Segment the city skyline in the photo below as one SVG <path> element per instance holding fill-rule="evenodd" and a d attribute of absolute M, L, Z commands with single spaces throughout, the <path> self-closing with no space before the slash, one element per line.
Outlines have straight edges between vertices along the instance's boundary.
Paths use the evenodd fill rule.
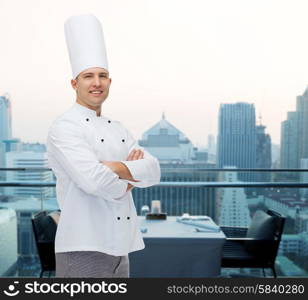
<path fill-rule="evenodd" d="M 219 104 L 224 103 L 246 102 L 255 104 L 257 118 L 262 114 L 262 124 L 266 126 L 274 144 L 279 144 L 281 122 L 287 119 L 287 112 L 295 110 L 297 96 L 303 94 L 307 87 L 308 72 L 306 54 L 308 50 L 308 42 L 305 37 L 307 3 L 303 1 L 214 1 L 192 1 L 188 4 L 184 1 L 145 1 L 141 0 L 119 1 L 66 1 L 62 3 L 51 3 L 34 0 L 18 3 L 18 9 L 15 1 L 0 0 L 0 32 L 2 40 L 0 60 L 0 96 L 7 92 L 11 95 L 13 122 L 13 136 L 27 142 L 45 142 L 48 128 L 55 118 L 70 107 L 75 100 L 74 92 L 70 86 L 71 73 L 62 25 L 70 15 L 88 12 L 94 13 L 102 22 L 106 39 L 110 70 L 113 80 L 110 95 L 103 107 L 103 113 L 127 126 L 137 139 L 148 129 L 160 119 L 164 111 L 169 121 L 184 132 L 194 145 L 206 145 L 208 134 L 217 134 Z"/>
<path fill-rule="evenodd" d="M 194 145 L 202 148 L 203 149 L 208 147 L 208 140 L 209 136 L 214 136 L 216 142 L 218 137 L 218 131 L 216 128 L 215 132 L 204 133 L 202 137 L 195 136 L 196 140 L 187 135 L 188 138 L 192 141 Z M 14 116 L 12 113 L 12 129 L 13 135 L 11 137 L 21 139 L 22 142 L 29 143 L 36 143 L 36 142 L 40 143 L 45 144 L 45 137 L 41 138 L 40 137 L 29 139 L 25 138 L 25 136 L 15 135 L 14 136 L 14 132 L 19 132 L 19 129 L 14 130 L 14 124 L 18 123 L 18 120 L 14 120 Z M 166 115 L 164 110 L 162 113 L 154 123 L 146 124 L 148 126 L 139 130 L 137 134 L 131 130 L 136 139 L 141 140 L 143 134 L 162 118 L 161 115 Z M 265 127 L 265 132 L 272 137 L 270 132 L 268 128 L 269 128 L 268 124 L 265 124 L 263 120 L 261 113 L 259 116 L 256 116 L 256 126 L 261 126 Z M 231 103 L 225 102 L 219 103 L 219 108 L 221 105 L 230 104 L 244 103 L 247 104 L 254 104 L 254 103 L 242 101 L 229 102 Z M 281 146 L 281 132 L 279 132 L 278 140 L 274 141 L 273 145 Z M 15 111 L 13 106 L 14 102 L 11 97 L 9 93 L 4 94 L 0 96 L 9 97 L 12 107 L 12 111 Z M 289 114 L 294 112 L 295 108 L 294 110 L 286 112 L 286 117 L 282 119 L 281 124 L 287 120 Z M 218 124 L 218 117 L 219 113 L 218 111 L 215 118 L 213 118 Z M 60 114 L 66 111 L 70 106 L 67 106 Z M 71 105 L 74 103 L 72 101 Z M 185 132 L 185 129 L 182 131 Z M 57 115 L 55 118 L 59 116 Z M 102 108 L 103 110 L 103 105 Z"/>

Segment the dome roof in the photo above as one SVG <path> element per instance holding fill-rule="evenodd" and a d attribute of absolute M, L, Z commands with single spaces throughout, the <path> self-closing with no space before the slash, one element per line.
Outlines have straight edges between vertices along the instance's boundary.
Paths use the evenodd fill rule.
<path fill-rule="evenodd" d="M 163 130 L 163 133 L 169 135 L 179 135 L 179 139 L 181 140 L 185 140 L 187 139 L 183 133 L 165 119 L 165 113 L 162 114 L 162 119 L 149 129 L 143 133 L 142 138 L 143 140 L 147 140 L 149 134 L 150 135 L 160 135 L 162 134 L 162 129 L 164 129 L 166 130 Z"/>

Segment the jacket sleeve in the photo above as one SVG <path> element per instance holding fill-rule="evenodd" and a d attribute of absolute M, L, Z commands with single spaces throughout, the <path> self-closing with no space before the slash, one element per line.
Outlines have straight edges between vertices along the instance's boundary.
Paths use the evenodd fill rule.
<path fill-rule="evenodd" d="M 111 169 L 99 162 L 99 161 L 82 134 L 81 128 L 77 125 L 69 121 L 61 120 L 51 127 L 48 134 L 47 143 L 48 156 L 52 156 L 63 168 L 72 181 L 82 190 L 86 193 L 113 201 L 122 197 L 126 193 L 127 183 L 119 178 Z"/>
<path fill-rule="evenodd" d="M 127 181 L 137 187 L 143 188 L 155 185 L 160 182 L 161 173 L 159 161 L 148 152 L 138 145 L 137 141 L 133 137 L 128 130 L 124 129 L 126 130 L 127 142 L 129 153 L 134 149 L 141 149 L 144 153 L 144 157 L 143 159 L 128 161 L 120 161 L 126 165 L 132 175 L 133 178 L 139 182 Z"/>

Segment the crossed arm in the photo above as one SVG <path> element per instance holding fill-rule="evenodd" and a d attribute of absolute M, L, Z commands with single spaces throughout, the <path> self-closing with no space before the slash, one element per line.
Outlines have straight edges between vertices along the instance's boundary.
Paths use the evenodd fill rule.
<path fill-rule="evenodd" d="M 124 179 L 135 182 L 139 182 L 133 178 L 131 173 L 125 164 L 119 161 L 101 161 L 101 163 L 102 163 L 108 167 L 115 173 L 119 176 L 120 179 Z M 135 149 L 131 151 L 126 160 L 129 161 L 143 159 L 144 157 L 144 152 L 139 149 Z M 132 190 L 134 186 L 129 183 L 126 191 L 128 191 Z"/>

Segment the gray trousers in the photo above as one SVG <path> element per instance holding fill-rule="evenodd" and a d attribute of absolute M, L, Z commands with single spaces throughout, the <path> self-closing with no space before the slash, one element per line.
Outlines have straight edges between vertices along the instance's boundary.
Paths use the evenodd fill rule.
<path fill-rule="evenodd" d="M 128 256 L 114 256 L 106 254 L 101 252 L 91 251 L 75 251 L 71 252 L 56 253 L 56 273 L 55 277 L 63 277 L 70 278 L 68 277 L 83 278 L 129 278 L 129 261 Z"/>

